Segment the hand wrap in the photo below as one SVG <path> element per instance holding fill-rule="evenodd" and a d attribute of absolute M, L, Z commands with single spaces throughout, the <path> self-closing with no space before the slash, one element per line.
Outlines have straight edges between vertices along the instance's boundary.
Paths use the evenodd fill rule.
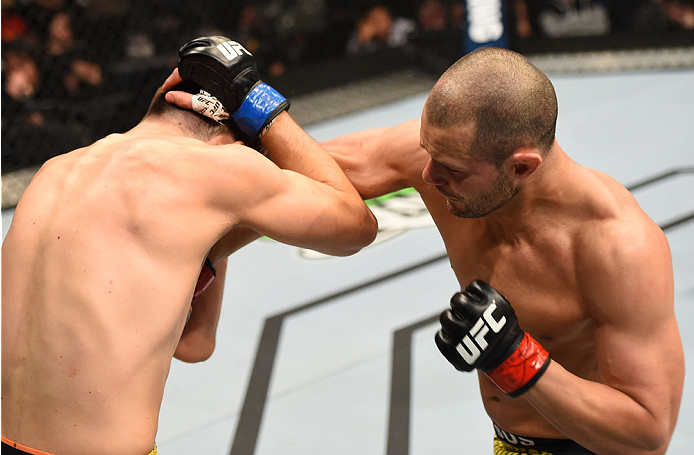
<path fill-rule="evenodd" d="M 224 123 L 224 121 L 229 119 L 230 117 L 229 113 L 218 99 L 202 89 L 198 94 L 192 96 L 192 107 L 194 111 L 198 113 L 214 120 L 220 123 Z"/>
<path fill-rule="evenodd" d="M 247 137 L 243 138 L 247 145 L 256 146 L 262 134 L 275 117 L 290 106 L 289 102 L 274 89 L 260 80 L 255 61 L 251 53 L 240 44 L 221 36 L 210 36 L 192 40 L 180 48 L 178 68 L 181 78 L 185 81 L 192 81 L 220 100 L 231 116 L 231 120 Z"/>

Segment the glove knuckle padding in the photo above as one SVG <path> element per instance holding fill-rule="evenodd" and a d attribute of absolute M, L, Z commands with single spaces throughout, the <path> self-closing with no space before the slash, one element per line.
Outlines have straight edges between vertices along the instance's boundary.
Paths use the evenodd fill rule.
<path fill-rule="evenodd" d="M 450 363 L 459 371 L 472 371 L 475 367 L 470 366 L 462 357 L 456 348 L 457 344 L 456 338 L 452 338 L 447 334 L 445 330 L 439 330 L 435 336 L 435 342 L 439 350 Z"/>
<path fill-rule="evenodd" d="M 446 310 L 440 314 L 439 320 L 444 331 L 452 338 L 459 341 L 468 331 L 469 329 L 464 319 L 457 318 L 451 310 Z"/>
<path fill-rule="evenodd" d="M 221 36 L 211 36 L 192 40 L 179 49 L 179 74 L 183 80 L 191 80 L 204 89 L 218 97 L 229 112 L 235 112 L 243 101 L 246 95 L 260 80 L 254 59 L 250 53 L 238 43 Z"/>
<path fill-rule="evenodd" d="M 446 332 L 451 335 L 454 346 L 461 360 L 468 364 L 470 369 L 477 368 L 484 370 L 492 369 L 499 365 L 518 345 L 522 339 L 523 333 L 518 326 L 515 312 L 507 300 L 492 287 L 481 281 L 476 280 L 470 283 L 463 292 L 454 294 L 450 303 L 451 309 L 444 312 L 440 318 L 441 325 Z"/>
<path fill-rule="evenodd" d="M 442 353 L 455 368 L 462 371 L 481 370 L 498 386 L 510 396 L 518 396 L 533 386 L 547 368 L 550 360 L 549 353 L 528 334 L 521 330 L 514 310 L 506 298 L 492 287 L 484 282 L 476 280 L 468 285 L 464 291 L 453 296 L 450 303 L 451 309 L 444 312 L 440 318 L 442 329 L 436 336 L 436 344 Z"/>
<path fill-rule="evenodd" d="M 259 139 L 277 115 L 283 111 L 289 109 L 290 103 L 273 88 L 261 81 L 253 56 L 239 43 L 222 36 L 211 36 L 192 40 L 179 49 L 179 74 L 184 81 L 191 80 L 198 85 L 219 99 L 231 115 L 231 121 L 244 135 L 244 142 L 251 146 L 256 146 Z"/>

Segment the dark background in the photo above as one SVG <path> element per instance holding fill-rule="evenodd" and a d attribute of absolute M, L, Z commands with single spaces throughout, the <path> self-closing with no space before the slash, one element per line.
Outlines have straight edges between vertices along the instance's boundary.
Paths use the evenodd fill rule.
<path fill-rule="evenodd" d="M 440 0 L 407 0 L 379 2 L 360 0 L 261 0 L 257 1 L 129 0 L 2 0 L 2 174 L 39 165 L 51 157 L 88 144 L 112 132 L 122 132 L 134 126 L 144 114 L 154 92 L 176 65 L 178 48 L 188 40 L 202 35 L 221 34 L 241 42 L 255 55 L 262 78 L 290 99 L 407 68 L 437 76 L 466 51 L 462 45 L 466 26 L 466 1 Z M 694 45 L 694 0 L 507 0 L 503 2 L 509 47 L 526 55 L 594 51 L 690 47 Z"/>

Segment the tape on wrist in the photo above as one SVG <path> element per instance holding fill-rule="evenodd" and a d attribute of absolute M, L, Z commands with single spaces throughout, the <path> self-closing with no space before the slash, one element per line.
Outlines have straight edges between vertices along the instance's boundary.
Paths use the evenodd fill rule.
<path fill-rule="evenodd" d="M 250 91 L 236 112 L 232 115 L 232 119 L 237 126 L 246 134 L 252 138 L 257 138 L 262 129 L 267 125 L 282 111 L 289 108 L 289 102 L 278 92 L 273 88 L 261 81 Z"/>
<path fill-rule="evenodd" d="M 192 97 L 192 107 L 194 111 L 218 122 L 222 124 L 224 120 L 228 120 L 230 116 L 228 112 L 219 100 L 208 92 L 200 89 L 200 92 Z"/>
<path fill-rule="evenodd" d="M 518 347 L 507 359 L 494 369 L 485 373 L 498 387 L 511 397 L 517 397 L 525 392 L 534 385 L 546 370 L 550 362 L 550 357 L 547 351 L 526 332 Z"/>

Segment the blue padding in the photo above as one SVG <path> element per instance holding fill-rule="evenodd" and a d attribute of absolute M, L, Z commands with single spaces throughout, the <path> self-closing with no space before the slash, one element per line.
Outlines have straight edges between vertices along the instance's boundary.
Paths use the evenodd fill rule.
<path fill-rule="evenodd" d="M 274 112 L 276 108 L 286 100 L 282 95 L 273 88 L 265 83 L 261 82 L 250 91 L 237 111 L 232 116 L 234 122 L 241 130 L 251 138 L 255 138 L 260 130 L 265 124 L 268 117 Z"/>

